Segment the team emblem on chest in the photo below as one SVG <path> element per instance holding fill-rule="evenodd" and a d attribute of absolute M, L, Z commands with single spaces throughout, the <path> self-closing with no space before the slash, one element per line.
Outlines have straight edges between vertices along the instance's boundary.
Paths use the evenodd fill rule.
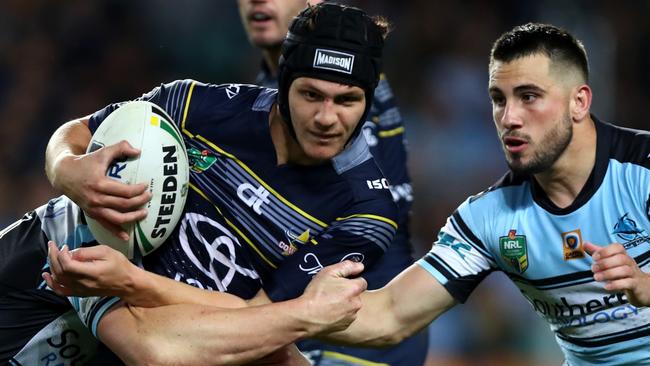
<path fill-rule="evenodd" d="M 516 230 L 513 229 L 509 231 L 508 236 L 503 236 L 499 238 L 499 247 L 502 258 L 508 263 L 519 273 L 525 272 L 528 267 L 527 247 L 527 243 L 525 235 L 516 235 Z"/>

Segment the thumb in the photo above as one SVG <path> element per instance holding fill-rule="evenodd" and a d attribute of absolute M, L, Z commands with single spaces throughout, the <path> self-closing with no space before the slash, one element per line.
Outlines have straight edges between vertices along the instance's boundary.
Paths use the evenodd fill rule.
<path fill-rule="evenodd" d="M 345 261 L 335 264 L 331 266 L 333 272 L 336 277 L 341 277 L 346 278 L 352 276 L 358 275 L 363 271 L 364 267 L 363 263 L 350 261 L 351 260 L 345 260 Z"/>
<path fill-rule="evenodd" d="M 70 252 L 72 259 L 83 262 L 86 262 L 105 259 L 108 255 L 110 248 L 104 245 L 97 245 L 99 246 L 86 247 L 78 248 L 71 251 Z"/>
<path fill-rule="evenodd" d="M 588 241 L 585 241 L 583 245 L 586 252 L 591 256 L 593 256 L 593 254 L 603 248 Z"/>

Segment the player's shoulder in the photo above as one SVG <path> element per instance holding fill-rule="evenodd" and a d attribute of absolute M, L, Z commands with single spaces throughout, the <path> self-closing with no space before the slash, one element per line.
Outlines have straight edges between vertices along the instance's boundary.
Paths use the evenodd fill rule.
<path fill-rule="evenodd" d="M 493 213 L 497 211 L 501 211 L 507 208 L 517 209 L 519 207 L 527 207 L 527 203 L 530 199 L 530 177 L 515 174 L 510 170 L 499 179 L 493 184 L 486 189 L 474 195 L 468 197 L 460 206 L 458 211 L 465 213 Z"/>
<path fill-rule="evenodd" d="M 344 180 L 351 189 L 354 197 L 356 201 L 374 201 L 381 205 L 385 205 L 391 211 L 394 204 L 390 190 L 390 184 L 373 158 L 370 152 L 366 141 L 362 134 L 359 134 L 349 146 L 341 153 L 332 159 L 332 165 L 337 174 Z"/>
<path fill-rule="evenodd" d="M 201 105 L 205 107 L 213 107 L 218 106 L 221 108 L 233 107 L 234 108 L 246 106 L 253 110 L 269 110 L 275 99 L 277 92 L 276 90 L 257 85 L 233 83 L 221 84 L 212 84 L 190 79 L 179 80 L 163 85 L 167 90 L 169 97 L 174 99 L 183 98 L 191 105 Z"/>
<path fill-rule="evenodd" d="M 629 163 L 642 166 L 646 168 L 650 169 L 650 131 L 627 128 L 604 122 L 594 118 L 595 123 L 599 140 L 607 143 L 598 142 L 598 149 L 607 149 L 604 153 L 608 154 L 610 159 L 616 160 L 622 163 Z"/>

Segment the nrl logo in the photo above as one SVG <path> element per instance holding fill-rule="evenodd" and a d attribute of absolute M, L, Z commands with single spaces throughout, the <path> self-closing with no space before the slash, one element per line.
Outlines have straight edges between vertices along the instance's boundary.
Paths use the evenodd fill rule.
<path fill-rule="evenodd" d="M 516 230 L 513 229 L 509 231 L 508 235 L 499 238 L 499 247 L 502 258 L 507 262 L 520 274 L 526 271 L 528 267 L 527 248 L 527 243 L 525 235 L 516 235 Z"/>
<path fill-rule="evenodd" d="M 318 68 L 341 72 L 348 74 L 352 74 L 355 55 L 331 50 L 321 49 L 316 49 L 313 62 L 313 67 Z"/>
<path fill-rule="evenodd" d="M 200 150 L 193 148 L 187 150 L 190 168 L 193 172 L 201 173 L 210 168 L 214 164 L 217 159 L 210 151 L 206 150 L 198 151 Z"/>

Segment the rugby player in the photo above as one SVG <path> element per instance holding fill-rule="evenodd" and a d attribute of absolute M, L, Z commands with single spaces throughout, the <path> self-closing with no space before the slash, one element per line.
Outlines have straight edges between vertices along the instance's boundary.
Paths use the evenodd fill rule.
<path fill-rule="evenodd" d="M 398 230 L 387 252 L 376 264 L 365 271 L 363 277 L 367 280 L 369 289 L 376 289 L 382 287 L 403 270 L 413 263 L 413 249 L 410 241 L 409 220 L 413 195 L 407 167 L 407 155 L 404 136 L 404 124 L 391 89 L 386 78 L 381 73 L 381 78 L 375 90 L 371 108 L 363 128 L 363 132 L 374 158 L 390 184 L 393 197 L 399 207 Z M 254 83 L 277 89 L 278 81 L 278 65 L 281 52 L 281 46 L 292 18 L 305 7 L 305 0 L 238 0 L 239 9 L 242 23 L 251 44 L 260 49 L 263 57 L 260 71 Z M 428 333 L 426 329 L 397 346 L 378 349 L 354 348 L 331 345 L 312 340 L 301 341 L 298 347 L 310 356 L 315 365 L 334 362 L 338 365 L 356 365 L 364 362 L 379 362 L 397 366 L 415 366 L 424 364 L 428 347 Z M 309 0 L 310 4 L 322 3 L 320 0 Z"/>
<path fill-rule="evenodd" d="M 501 36 L 494 44 L 490 56 L 488 89 L 492 104 L 494 122 L 510 171 L 497 183 L 482 193 L 468 198 L 447 220 L 430 252 L 383 288 L 362 294 L 363 306 L 353 324 L 345 331 L 332 335 L 333 339 L 351 344 L 380 345 L 394 344 L 424 327 L 455 304 L 464 302 L 479 283 L 492 271 L 502 271 L 512 280 L 537 313 L 547 321 L 565 355 L 566 365 L 650 365 L 650 278 L 648 274 L 650 257 L 650 134 L 646 131 L 626 129 L 602 121 L 590 113 L 592 91 L 588 84 L 588 65 L 586 52 L 582 43 L 565 31 L 554 26 L 529 23 L 515 28 Z"/>
<path fill-rule="evenodd" d="M 160 86 L 139 99 L 155 102 L 172 116 L 182 130 L 191 161 L 191 187 L 183 217 L 170 242 L 143 259 L 144 268 L 201 288 L 224 291 L 247 299 L 263 287 L 272 298 L 293 298 L 302 293 L 312 277 L 325 266 L 349 259 L 370 266 L 383 254 L 395 235 L 397 210 L 387 186 L 367 184 L 384 178 L 370 154 L 360 130 L 379 79 L 381 51 L 387 28 L 383 22 L 369 17 L 359 9 L 328 3 L 306 9 L 293 23 L 283 51 L 283 82 L 277 90 L 241 84 L 209 85 L 190 80 L 178 81 Z M 126 292 L 111 288 L 99 294 L 123 296 L 124 303 L 113 297 L 71 298 L 71 302 L 88 328 L 127 363 L 164 362 L 192 364 L 211 363 L 240 363 L 254 360 L 279 346 L 313 334 L 303 331 L 282 337 L 257 326 L 289 326 L 281 317 L 296 315 L 288 311 L 274 319 L 275 311 L 266 310 L 267 320 L 253 316 L 219 336 L 226 323 L 219 323 L 219 316 L 203 318 L 205 304 L 216 294 L 161 279 L 148 272 L 133 270 L 133 282 L 120 282 L 120 286 L 137 286 Z M 71 121 L 56 131 L 48 147 L 46 168 L 53 185 L 74 199 L 87 213 L 111 227 L 117 235 L 124 235 L 118 224 L 142 218 L 146 212 L 138 208 L 149 199 L 144 186 L 120 186 L 103 175 L 113 159 L 138 153 L 124 143 L 84 154 L 92 132 L 119 104 L 113 104 L 87 118 Z M 349 311 L 338 321 L 314 315 L 317 333 L 354 315 L 354 290 L 342 295 Z M 75 268 L 64 264 L 69 252 L 50 245 L 52 271 Z M 67 296 L 65 290 L 78 289 L 63 275 L 44 275 L 54 289 Z M 347 275 L 359 272 L 359 266 L 346 263 L 352 270 L 330 269 L 329 280 L 338 283 Z M 111 252 L 105 247 L 79 249 L 75 255 L 96 254 L 110 256 Z M 88 264 L 100 266 L 104 263 L 95 257 Z M 83 218 L 73 231 L 83 231 Z M 199 304 L 179 306 L 179 300 Z M 366 281 L 354 280 L 357 290 Z M 320 296 L 331 292 L 323 289 Z"/>

